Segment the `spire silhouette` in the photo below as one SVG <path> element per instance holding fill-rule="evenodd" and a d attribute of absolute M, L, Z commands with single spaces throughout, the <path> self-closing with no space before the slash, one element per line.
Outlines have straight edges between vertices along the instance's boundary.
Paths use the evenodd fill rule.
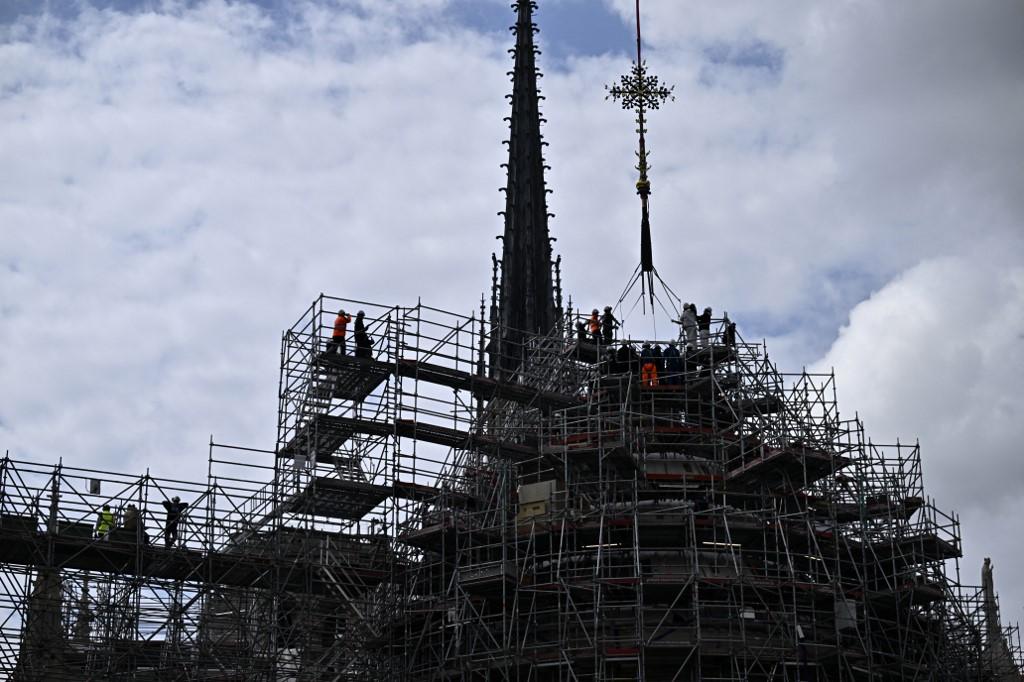
<path fill-rule="evenodd" d="M 514 67 L 510 74 L 513 82 L 508 148 L 506 199 L 500 283 L 499 289 L 492 298 L 496 303 L 495 321 L 501 328 L 500 348 L 492 348 L 492 372 L 505 376 L 511 374 L 518 365 L 524 338 L 523 333 L 549 333 L 559 320 L 552 277 L 552 251 L 548 228 L 547 191 L 544 178 L 543 137 L 539 128 L 543 120 L 539 108 L 540 94 L 536 83 L 540 75 L 534 60 L 539 53 L 532 38 L 538 30 L 531 16 L 537 5 L 533 0 L 519 0 L 512 6 L 517 14 L 516 24 L 511 28 L 516 38 L 515 47 L 509 51 L 514 55 Z"/>

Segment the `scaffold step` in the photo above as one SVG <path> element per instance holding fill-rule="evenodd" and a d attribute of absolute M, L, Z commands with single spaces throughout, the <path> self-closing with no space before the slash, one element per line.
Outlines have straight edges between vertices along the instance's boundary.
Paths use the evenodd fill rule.
<path fill-rule="evenodd" d="M 303 407 L 306 414 L 315 414 L 325 412 L 330 406 L 332 398 L 332 382 L 328 379 L 319 376 L 312 379 L 306 394 Z"/>
<path fill-rule="evenodd" d="M 362 518 L 394 491 L 391 487 L 373 484 L 366 482 L 324 477 L 316 477 L 303 491 L 290 498 L 285 508 L 289 512 L 310 514 L 320 516 L 350 520 L 357 520 Z"/>
<path fill-rule="evenodd" d="M 553 437 L 542 448 L 543 454 L 569 455 L 574 454 L 585 454 L 625 447 L 622 429 L 608 429 L 600 431 L 590 431 Z"/>
<path fill-rule="evenodd" d="M 711 427 L 693 424 L 652 424 L 648 423 L 640 426 L 638 430 L 645 450 L 649 452 L 668 452 L 680 449 L 690 451 L 714 449 L 718 440 L 717 436 L 722 436 L 720 431 Z"/>
<path fill-rule="evenodd" d="M 597 344 L 587 341 L 581 341 L 577 339 L 572 342 L 565 350 L 565 355 L 586 363 L 595 364 L 600 360 L 600 352 Z"/>
<path fill-rule="evenodd" d="M 923 605 L 945 600 L 946 594 L 942 584 L 937 582 L 922 582 L 914 580 L 905 580 L 894 587 L 869 591 L 865 593 L 866 598 L 876 604 L 885 604 L 894 607 L 903 600 L 908 600 L 915 605 Z"/>
<path fill-rule="evenodd" d="M 546 456 L 559 458 L 571 466 L 596 472 L 601 466 L 610 467 L 630 477 L 638 466 L 637 460 L 626 443 L 622 431 L 618 429 L 599 432 L 588 432 L 565 437 L 551 438 L 549 443 L 541 447 L 541 453 Z"/>
<path fill-rule="evenodd" d="M 694 363 L 704 365 L 709 365 L 720 364 L 732 361 L 736 358 L 736 351 L 735 347 L 719 344 L 713 344 L 696 348 L 685 353 L 687 363 Z"/>
<path fill-rule="evenodd" d="M 518 403 L 556 409 L 577 405 L 581 402 L 577 397 L 555 392 L 542 390 L 525 385 L 508 383 L 449 367 L 410 359 L 400 359 L 397 364 L 397 372 L 402 376 L 455 389 L 471 391 L 478 398 L 486 400 L 498 398 Z"/>
<path fill-rule="evenodd" d="M 748 457 L 728 471 L 726 478 L 727 485 L 734 487 L 756 487 L 761 486 L 775 490 L 787 488 L 799 489 L 836 471 L 851 464 L 853 460 L 840 456 L 834 456 L 828 452 L 798 447 L 787 447 L 765 450 L 761 455 Z"/>
<path fill-rule="evenodd" d="M 369 358 L 358 358 L 354 356 L 334 353 L 322 353 L 318 358 L 317 363 L 332 384 L 331 397 L 338 399 L 361 402 L 387 379 L 392 370 L 392 365 Z"/>
<path fill-rule="evenodd" d="M 512 585 L 516 583 L 516 569 L 514 563 L 510 561 L 494 561 L 466 566 L 459 571 L 458 578 L 460 586 L 469 593 L 487 594 L 497 592 L 501 592 L 505 585 Z"/>
<path fill-rule="evenodd" d="M 870 545 L 871 551 L 881 559 L 891 559 L 902 560 L 909 564 L 915 564 L 921 561 L 933 561 L 950 559 L 962 557 L 962 552 L 959 546 L 953 541 L 946 540 L 934 532 L 927 531 L 919 533 L 875 542 Z"/>
<path fill-rule="evenodd" d="M 647 480 L 655 484 L 665 484 L 666 487 L 670 487 L 674 484 L 687 488 L 697 488 L 706 487 L 710 483 L 722 480 L 722 475 L 711 473 L 660 472 L 650 471 L 650 463 L 648 462 L 644 476 Z M 653 495 L 664 495 L 657 487 L 649 492 Z"/>
<path fill-rule="evenodd" d="M 304 580 L 302 570 L 291 570 L 312 559 L 289 557 L 280 559 L 267 553 L 263 545 L 253 546 L 248 553 L 244 544 L 225 551 L 209 552 L 186 548 L 164 548 L 125 540 L 68 537 L 37 531 L 16 530 L 16 524 L 0 525 L 0 563 L 82 570 L 232 586 L 247 587 L 271 587 L 277 565 L 287 570 L 281 572 L 284 577 L 281 586 L 297 592 L 323 592 L 322 586 L 310 585 Z M 380 584 L 387 574 L 380 568 L 359 566 L 349 570 L 354 589 Z"/>
<path fill-rule="evenodd" d="M 400 436 L 454 448 L 471 450 L 476 449 L 484 451 L 495 456 L 519 459 L 537 457 L 537 448 L 526 445 L 501 441 L 492 437 L 412 420 L 397 420 L 395 424 L 395 432 Z"/>
<path fill-rule="evenodd" d="M 730 406 L 741 416 L 772 414 L 782 411 L 784 407 L 784 400 L 779 396 L 771 394 L 767 394 L 763 396 L 740 398 L 730 401 Z"/>
<path fill-rule="evenodd" d="M 333 453 L 339 449 L 351 436 L 357 430 L 351 427 L 350 421 L 355 421 L 322 414 L 316 416 L 301 428 L 297 432 L 277 453 L 280 458 L 292 459 L 298 456 L 310 458 L 315 454 L 317 461 L 326 463 L 333 462 Z"/>
<path fill-rule="evenodd" d="M 393 493 L 396 498 L 412 501 L 432 501 L 443 495 L 447 503 L 456 506 L 464 506 L 473 504 L 473 498 L 468 494 L 449 489 L 442 490 L 434 486 L 416 483 L 408 481 L 396 480 L 393 485 Z"/>
<path fill-rule="evenodd" d="M 4 513 L 0 515 L 0 532 L 6 533 L 23 534 L 35 534 L 39 529 L 40 525 L 38 519 L 32 516 L 25 516 L 14 514 Z"/>
<path fill-rule="evenodd" d="M 437 496 L 439 491 L 435 486 L 428 485 L 407 481 L 396 480 L 393 485 L 396 497 L 407 500 L 414 501 L 424 501 L 432 499 Z"/>
<path fill-rule="evenodd" d="M 818 498 L 809 499 L 811 511 L 820 518 L 830 518 L 833 514 L 835 519 L 841 523 L 855 522 L 866 519 L 892 518 L 905 520 L 909 518 L 924 505 L 924 501 L 921 497 L 911 496 L 901 500 L 891 499 L 886 496 L 874 498 L 869 498 L 862 504 L 855 502 L 842 502 L 830 503 L 828 499 Z"/>
<path fill-rule="evenodd" d="M 696 399 L 705 399 L 712 394 L 715 383 L 711 377 L 705 376 L 698 377 L 686 376 L 682 377 L 679 383 L 668 383 L 673 377 L 662 376 L 656 385 L 643 385 L 638 378 L 636 383 L 639 387 L 639 394 L 646 399 L 654 398 L 664 401 L 692 401 Z"/>
<path fill-rule="evenodd" d="M 457 532 L 451 519 L 433 523 L 428 523 L 419 528 L 406 531 L 398 536 L 397 540 L 407 545 L 423 549 L 433 550 L 446 545 L 454 549 L 456 545 Z"/>
<path fill-rule="evenodd" d="M 354 433 L 382 436 L 394 435 L 453 448 L 483 451 L 495 456 L 516 459 L 532 458 L 538 455 L 537 449 L 528 445 L 508 442 L 488 436 L 413 420 L 398 420 L 393 424 L 386 422 L 331 415 L 320 415 L 304 428 L 284 447 L 279 450 L 279 457 L 292 458 L 297 454 L 308 454 L 315 446 L 318 462 L 332 462 L 331 454 Z"/>
<path fill-rule="evenodd" d="M 333 385 L 332 376 L 321 372 L 316 372 L 311 380 L 311 386 L 310 393 L 315 396 L 322 397 L 329 397 L 333 389 Z"/>

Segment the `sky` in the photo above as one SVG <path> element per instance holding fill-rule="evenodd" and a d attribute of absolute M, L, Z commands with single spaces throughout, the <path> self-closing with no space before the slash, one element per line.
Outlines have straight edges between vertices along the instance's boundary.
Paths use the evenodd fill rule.
<path fill-rule="evenodd" d="M 424 303 L 472 314 L 490 281 L 490 253 L 499 246 L 507 104 L 511 13 L 505 0 L 5 1 L 0 6 L 0 445 L 17 458 L 180 476 L 204 474 L 208 440 L 273 449 L 280 334 L 320 292 L 392 304 Z M 1024 544 L 1016 524 L 1024 505 L 1021 387 L 1024 375 L 1024 5 L 998 0 L 689 1 L 643 0 L 645 56 L 652 71 L 674 87 L 675 99 L 649 117 L 654 259 L 662 278 L 685 299 L 729 313 L 745 339 L 763 339 L 780 370 L 836 371 L 841 414 L 861 417 L 874 443 L 920 442 L 927 490 L 941 508 L 959 513 L 965 540 L 964 581 L 977 585 L 983 556 L 992 556 L 1005 619 L 1024 618 Z M 639 260 L 633 121 L 604 92 L 629 67 L 633 45 L 633 0 L 541 0 L 538 15 L 550 212 L 566 291 L 583 308 L 615 302 Z M 671 325 L 631 314 L 631 329 Z"/>

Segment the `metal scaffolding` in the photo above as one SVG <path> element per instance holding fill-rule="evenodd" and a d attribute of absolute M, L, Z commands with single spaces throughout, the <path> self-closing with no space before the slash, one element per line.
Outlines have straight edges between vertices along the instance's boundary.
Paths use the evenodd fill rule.
<path fill-rule="evenodd" d="M 745 342 L 723 318 L 687 338 L 615 340 L 594 314 L 592 328 L 562 305 L 560 258 L 551 259 L 532 0 L 517 0 L 502 257 L 494 256 L 490 304 L 467 316 L 426 306 L 387 306 L 320 295 L 282 337 L 276 444 L 267 451 L 210 443 L 206 480 L 191 482 L 22 461 L 7 454 L 0 463 L 0 677 L 21 682 L 84 680 L 579 682 L 648 681 L 1020 681 L 1020 631 L 1001 625 L 991 568 L 987 561 L 979 587 L 962 584 L 960 523 L 925 494 L 918 444 L 879 445 L 868 439 L 859 420 L 840 417 L 833 374 L 782 374 L 769 359 L 764 345 Z M 610 92 L 639 106 L 643 274 L 654 306 L 643 113 L 669 94 L 647 73 L 641 57 L 638 6 L 638 53 L 632 79 Z M 335 338 L 335 314 L 359 309 L 352 348 Z"/>
<path fill-rule="evenodd" d="M 940 510 L 924 491 L 918 445 L 879 445 L 867 439 L 860 421 L 840 418 L 833 375 L 781 374 L 759 344 L 725 343 L 717 322 L 708 345 L 681 348 L 679 361 L 660 361 L 655 381 L 642 369 L 641 341 L 580 342 L 568 313 L 550 334 L 505 333 L 484 311 L 466 316 L 422 306 L 381 306 L 320 296 L 282 338 L 277 447 L 264 451 L 211 444 L 206 481 L 188 482 L 19 461 L 9 456 L 0 463 L 0 669 L 14 680 L 907 680 L 1018 680 L 1021 654 L 1018 630 L 1000 625 L 992 585 L 961 585 L 959 519 Z M 373 351 L 361 357 L 339 353 L 330 338 L 337 309 L 363 307 Z M 512 374 L 496 380 L 489 371 L 498 346 L 519 363 Z M 162 502 L 175 496 L 189 503 L 172 538 Z M 115 520 L 109 532 L 97 534 L 96 518 L 105 503 Z"/>

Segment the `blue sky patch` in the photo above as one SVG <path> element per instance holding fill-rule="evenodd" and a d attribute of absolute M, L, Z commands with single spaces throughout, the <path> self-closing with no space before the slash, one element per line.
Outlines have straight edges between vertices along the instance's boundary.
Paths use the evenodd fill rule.
<path fill-rule="evenodd" d="M 544 68 L 559 68 L 569 57 L 611 54 L 633 54 L 635 47 L 632 30 L 605 2 L 596 0 L 561 0 L 542 4 L 535 13 L 535 20 L 542 30 L 537 38 L 544 52 L 542 62 Z M 62 19 L 74 18 L 86 7 L 130 13 L 150 10 L 159 11 L 161 4 L 152 0 L 86 0 L 62 2 L 48 2 L 37 0 L 0 0 L 0 25 L 9 24 L 22 17 L 47 13 Z M 499 33 L 504 37 L 516 19 L 509 0 L 452 0 L 443 13 L 453 22 L 481 33 Z M 272 19 L 273 26 L 264 37 L 267 48 L 286 46 L 294 41 L 295 3 L 290 0 L 244 0 L 250 4 L 260 8 Z M 328 0 L 312 0 L 358 16 L 366 12 L 354 4 L 332 2 Z M 419 37 L 416 25 L 409 25 L 407 38 L 414 43 Z M 207 0 L 182 0 L 182 6 L 191 7 L 203 4 Z"/>
<path fill-rule="evenodd" d="M 592 0 L 563 0 L 542 4 L 535 13 L 534 18 L 540 29 L 537 39 L 543 46 L 542 65 L 558 69 L 559 64 L 571 56 L 593 56 L 605 54 L 632 54 L 635 45 L 631 29 L 603 2 Z M 510 0 L 453 0 L 448 12 L 459 22 L 474 30 L 485 33 L 504 32 L 515 22 Z"/>
<path fill-rule="evenodd" d="M 701 84 L 710 87 L 733 84 L 742 84 L 749 87 L 777 85 L 780 81 L 785 68 L 785 53 L 782 48 L 765 41 L 755 40 L 741 42 L 716 42 L 705 47 L 702 51 L 705 64 L 700 71 L 699 80 Z"/>
<path fill-rule="evenodd" d="M 806 357 L 822 357 L 837 337 L 840 329 L 849 322 L 849 313 L 855 306 L 868 298 L 888 281 L 893 273 L 879 273 L 853 267 L 834 267 L 823 272 L 818 279 L 823 286 L 816 296 L 811 297 L 804 307 L 793 310 L 777 310 L 768 309 L 742 310 L 733 318 L 739 321 L 745 333 L 752 338 L 800 335 L 808 344 Z"/>

